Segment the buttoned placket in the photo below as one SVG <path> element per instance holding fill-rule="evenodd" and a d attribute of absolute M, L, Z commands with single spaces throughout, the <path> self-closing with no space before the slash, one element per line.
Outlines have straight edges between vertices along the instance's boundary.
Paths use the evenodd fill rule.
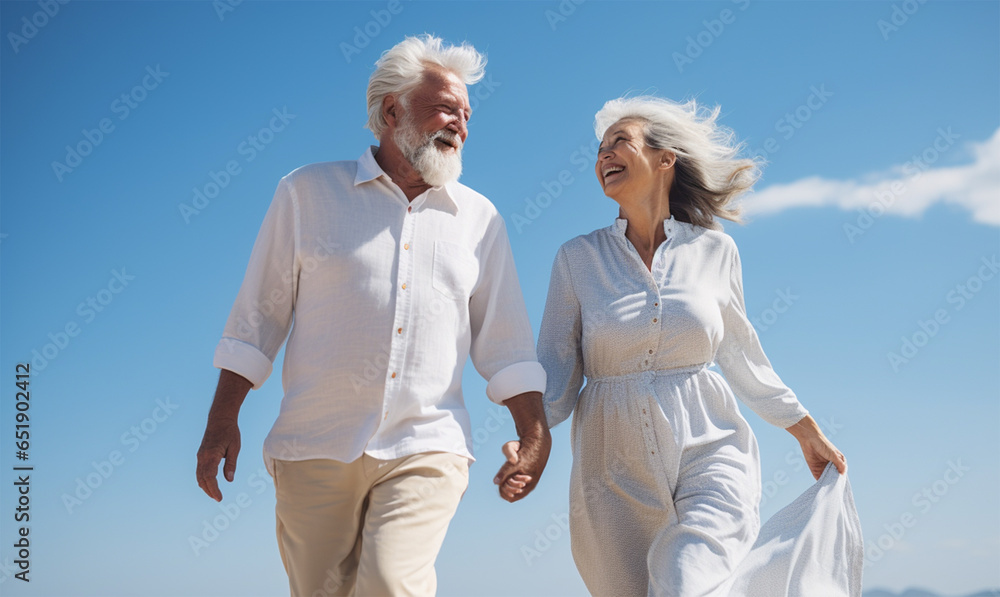
<path fill-rule="evenodd" d="M 642 431 L 648 455 L 659 465 L 651 466 L 663 487 L 670 487 L 671 494 L 674 488 L 670 486 L 666 468 L 670 465 L 668 455 L 662 450 L 661 442 L 657 442 L 656 433 L 653 421 L 653 414 L 659 410 L 656 391 L 655 350 L 650 350 L 646 361 L 648 392 L 649 398 L 642 407 Z M 668 252 L 676 233 L 675 222 L 672 218 L 664 221 L 663 225 L 666 238 L 656 250 L 648 274 L 653 283 L 652 320 L 653 332 L 657 351 L 662 337 L 663 313 L 661 290 L 669 284 Z M 674 441 L 672 437 L 663 439 L 668 445 Z"/>
<path fill-rule="evenodd" d="M 643 358 L 642 369 L 648 371 L 655 367 L 655 354 L 659 347 L 661 337 L 662 317 L 662 302 L 659 289 L 667 283 L 666 260 L 666 251 L 674 235 L 675 228 L 673 219 L 665 220 L 663 224 L 666 238 L 655 251 L 651 269 L 647 269 L 642 259 L 635 248 L 625 235 L 627 223 L 624 219 L 617 219 L 615 229 L 626 249 L 634 258 L 633 262 L 641 270 L 640 274 L 646 282 L 648 296 L 651 300 L 648 312 L 648 320 L 651 328 L 648 336 L 650 340 L 646 353 Z"/>
<path fill-rule="evenodd" d="M 644 366 L 643 382 L 647 385 L 648 391 L 647 395 L 651 397 L 641 408 L 641 430 L 648 455 L 655 458 L 658 451 L 653 425 L 653 407 L 655 399 L 655 371 L 656 361 L 655 354 L 659 347 L 661 337 L 662 315 L 662 309 L 659 290 L 660 286 L 654 273 L 657 269 L 657 262 L 662 260 L 662 251 L 667 243 L 663 242 L 654 255 L 652 271 L 646 270 L 645 263 L 641 265 L 647 276 L 647 285 L 652 286 L 649 290 L 651 300 L 649 331 L 647 335 L 649 342 L 649 347 L 644 358 Z"/>
<path fill-rule="evenodd" d="M 661 289 L 668 285 L 667 250 L 673 236 L 672 229 L 666 226 L 667 238 L 655 251 L 650 270 L 649 272 L 653 282 L 653 288 L 651 292 L 652 305 L 650 309 L 651 313 L 651 322 L 655 329 L 657 349 L 662 336 L 660 332 L 663 324 L 663 310 L 661 298 Z M 645 363 L 647 369 L 655 366 L 654 350 L 650 349 Z"/>
<path fill-rule="evenodd" d="M 654 384 L 655 372 L 649 371 L 643 375 L 643 383 L 647 385 L 648 389 L 647 394 L 650 398 L 640 407 L 642 414 L 640 420 L 641 426 L 641 430 L 646 451 L 650 457 L 656 457 L 658 450 L 658 445 L 656 441 L 653 425 L 652 410 L 654 403 L 655 389 Z"/>
<path fill-rule="evenodd" d="M 398 250 L 398 263 L 395 293 L 396 297 L 390 344 L 387 374 L 382 407 L 382 421 L 386 421 L 394 403 L 398 398 L 401 387 L 406 349 L 407 335 L 411 326 L 411 316 L 413 312 L 413 276 L 414 268 L 412 247 L 414 240 L 417 220 L 428 191 L 410 201 L 406 202 L 400 234 L 397 244 Z M 400 191 L 400 197 L 405 198 Z"/>
<path fill-rule="evenodd" d="M 659 347 L 661 336 L 663 306 L 659 290 L 667 283 L 666 252 L 674 235 L 673 219 L 663 222 L 666 239 L 655 251 L 651 269 L 647 269 L 636 249 L 625 236 L 626 223 L 622 221 L 616 222 L 616 230 L 629 253 L 633 256 L 633 264 L 641 270 L 640 276 L 645 280 L 650 299 L 648 333 L 649 346 L 643 361 L 642 383 L 646 385 L 648 398 L 644 404 L 640 405 L 640 430 L 648 457 L 661 462 L 662 466 L 653 466 L 665 487 L 669 484 L 666 473 L 667 459 L 656 440 L 653 413 L 660 408 L 656 402 L 655 378 L 655 354 Z"/>

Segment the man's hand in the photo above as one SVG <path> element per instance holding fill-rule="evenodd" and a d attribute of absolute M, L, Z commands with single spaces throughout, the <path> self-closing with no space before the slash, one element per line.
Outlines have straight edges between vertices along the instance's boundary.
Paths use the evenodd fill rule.
<path fill-rule="evenodd" d="M 213 403 L 209 412 L 208 421 L 201 445 L 197 454 L 197 465 L 196 474 L 199 485 L 209 497 L 221 502 L 222 494 L 217 483 L 218 465 L 225 458 L 224 475 L 228 481 L 232 482 L 235 476 L 237 460 L 241 445 L 240 432 L 238 426 L 238 416 L 241 405 L 253 384 L 243 376 L 222 368 Z"/>
<path fill-rule="evenodd" d="M 546 464 L 550 441 L 542 447 L 541 442 L 534 442 L 510 441 L 504 444 L 502 450 L 507 460 L 494 479 L 494 483 L 498 485 L 501 497 L 510 503 L 520 500 L 533 490 Z M 540 459 L 543 450 L 545 455 Z"/>
<path fill-rule="evenodd" d="M 231 483 L 234 479 L 236 470 L 237 460 L 241 445 L 240 431 L 236 420 L 231 419 L 219 421 L 210 421 L 207 427 L 197 455 L 197 477 L 199 485 L 209 497 L 221 502 L 222 494 L 217 482 L 218 467 L 220 462 L 225 459 L 223 470 L 225 478 Z"/>
<path fill-rule="evenodd" d="M 551 438 L 546 421 L 540 392 L 529 392 L 509 399 L 503 402 L 510 410 L 515 422 L 520 441 L 507 442 L 502 448 L 507 460 L 494 478 L 494 483 L 498 485 L 501 497 L 510 503 L 524 498 L 535 488 L 547 462 L 551 446 Z"/>

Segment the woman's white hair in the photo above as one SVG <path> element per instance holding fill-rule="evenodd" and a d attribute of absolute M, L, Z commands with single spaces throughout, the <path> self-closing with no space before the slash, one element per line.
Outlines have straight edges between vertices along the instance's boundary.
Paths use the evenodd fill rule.
<path fill-rule="evenodd" d="M 608 101 L 595 116 L 595 134 L 601 140 L 609 127 L 620 120 L 637 120 L 644 125 L 645 144 L 655 149 L 668 149 L 676 155 L 675 173 L 669 196 L 671 214 L 677 219 L 711 229 L 721 229 L 715 218 L 722 218 L 741 223 L 739 206 L 727 206 L 732 199 L 751 188 L 760 177 L 761 159 L 739 157 L 745 146 L 736 141 L 734 131 L 715 122 L 721 110 L 719 106 L 709 109 L 692 99 L 682 103 L 651 96 L 639 96 Z"/>
<path fill-rule="evenodd" d="M 370 78 L 367 93 L 368 117 L 367 127 L 379 139 L 387 124 L 382 114 L 382 101 L 388 95 L 397 95 L 405 103 L 405 95 L 420 83 L 427 68 L 437 66 L 455 74 L 467 85 L 473 85 L 483 78 L 486 58 L 465 41 L 460 46 L 444 45 L 442 39 L 428 34 L 417 36 L 408 36 L 404 40 L 382 54 L 376 63 L 376 67 Z"/>

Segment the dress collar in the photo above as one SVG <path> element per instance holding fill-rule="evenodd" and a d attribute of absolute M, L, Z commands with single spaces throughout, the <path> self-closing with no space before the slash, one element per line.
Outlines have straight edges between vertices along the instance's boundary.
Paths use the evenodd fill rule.
<path fill-rule="evenodd" d="M 671 240 L 680 229 L 680 224 L 671 214 L 670 218 L 664 220 L 663 223 L 664 232 L 668 240 Z M 628 222 L 625 218 L 617 217 L 614 223 L 614 231 L 619 235 L 624 238 Z"/>
<path fill-rule="evenodd" d="M 385 177 L 386 182 L 394 184 L 390 178 L 379 165 L 374 156 L 375 152 L 378 150 L 378 146 L 372 145 L 357 159 L 357 169 L 354 184 L 356 186 L 375 180 L 381 177 Z M 458 205 L 451 187 L 457 183 L 453 182 L 439 187 L 431 187 L 429 190 L 429 195 L 445 197 L 457 209 Z"/>

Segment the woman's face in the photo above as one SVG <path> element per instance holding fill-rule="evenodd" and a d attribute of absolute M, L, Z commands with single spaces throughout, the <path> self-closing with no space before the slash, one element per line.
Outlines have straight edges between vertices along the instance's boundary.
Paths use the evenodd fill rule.
<path fill-rule="evenodd" d="M 649 148 L 645 143 L 643 122 L 633 119 L 622 119 L 609 127 L 605 133 L 600 146 L 595 169 L 598 180 L 607 196 L 617 200 L 622 197 L 647 194 L 659 183 L 663 182 L 663 159 L 665 155 L 670 158 L 669 165 L 673 163 L 671 151 Z"/>

